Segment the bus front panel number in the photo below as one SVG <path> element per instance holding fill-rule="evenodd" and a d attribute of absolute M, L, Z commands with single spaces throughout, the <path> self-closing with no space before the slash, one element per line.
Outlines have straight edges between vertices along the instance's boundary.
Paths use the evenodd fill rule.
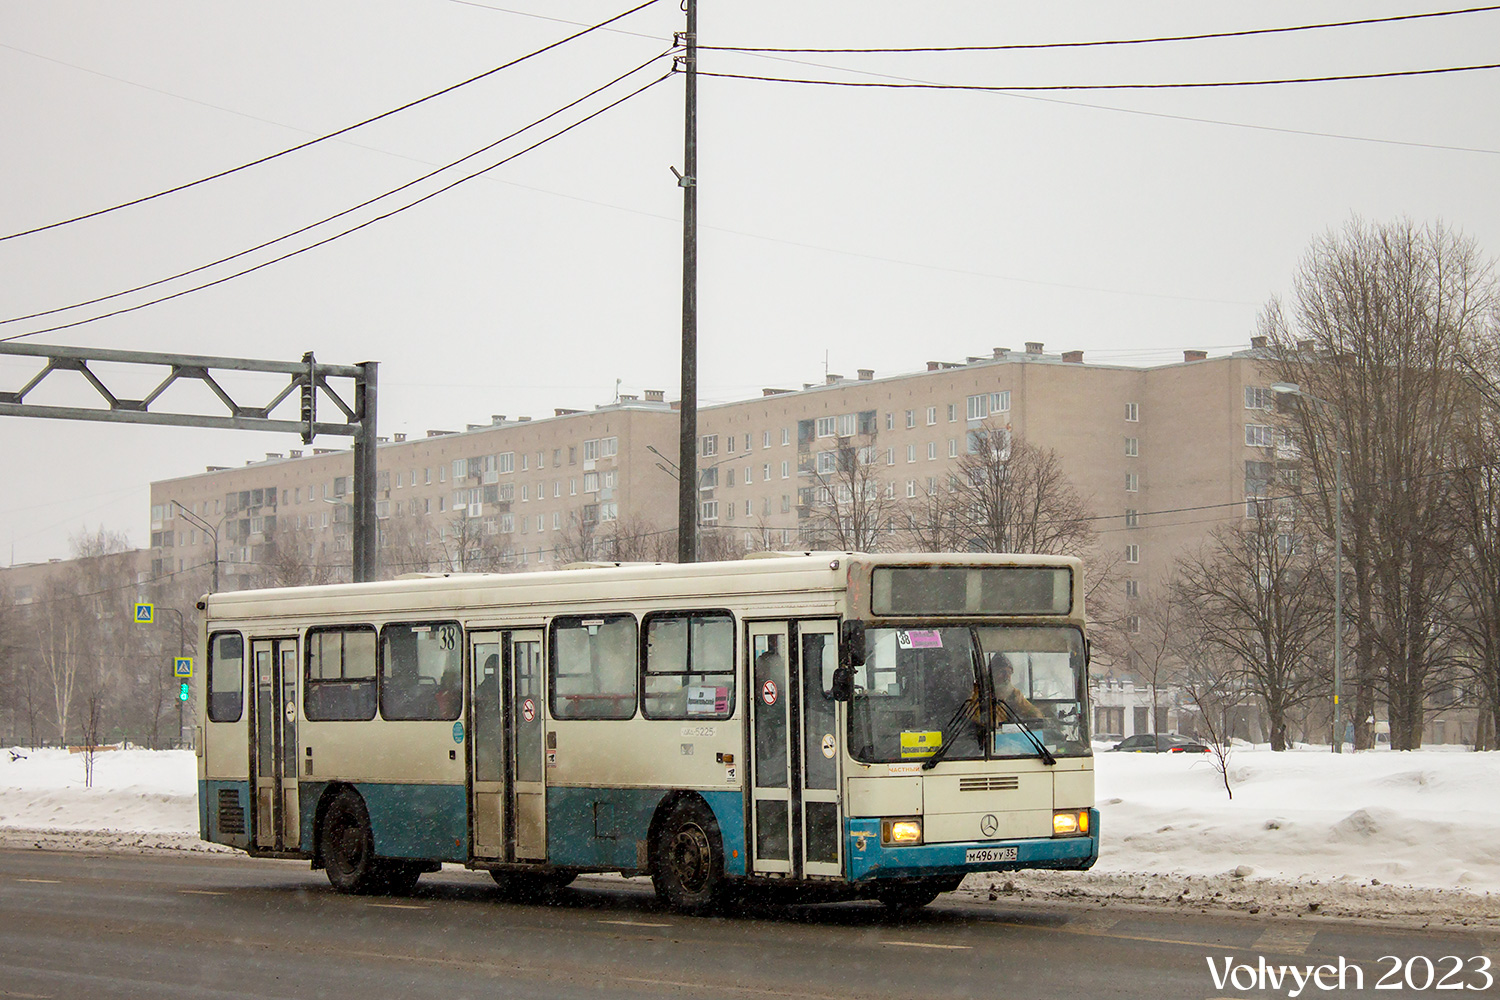
<path fill-rule="evenodd" d="M 967 849 L 964 862 L 970 864 L 978 863 L 1011 862 L 1018 860 L 1018 848 L 1013 847 Z"/>

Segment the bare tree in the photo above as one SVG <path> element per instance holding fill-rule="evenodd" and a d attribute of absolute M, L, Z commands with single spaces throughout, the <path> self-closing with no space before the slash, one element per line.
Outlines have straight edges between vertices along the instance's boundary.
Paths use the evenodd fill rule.
<path fill-rule="evenodd" d="M 1381 225 L 1356 220 L 1314 242 L 1295 279 L 1295 305 L 1289 310 L 1274 300 L 1262 315 L 1262 328 L 1272 345 L 1271 373 L 1279 381 L 1296 383 L 1325 404 L 1299 406 L 1294 426 L 1297 445 L 1319 488 L 1304 491 L 1320 529 L 1331 539 L 1335 505 L 1343 506 L 1345 557 L 1353 582 L 1352 622 L 1357 632 L 1353 684 L 1356 748 L 1369 747 L 1377 694 L 1385 694 L 1394 748 L 1420 746 L 1428 676 L 1444 653 L 1443 613 L 1454 579 L 1453 562 L 1458 540 L 1452 502 L 1453 440 L 1467 414 L 1461 403 L 1468 389 L 1459 374 L 1463 359 L 1491 334 L 1497 293 L 1493 267 L 1472 241 L 1439 224 L 1419 227 L 1407 220 Z M 1345 495 L 1333 491 L 1335 450 L 1345 453 Z"/>
<path fill-rule="evenodd" d="M 1026 442 L 1001 425 L 987 424 L 968 432 L 966 451 L 928 509 L 938 516 L 928 520 L 949 550 L 1083 556 L 1096 541 L 1090 510 L 1071 483 L 1056 452 Z"/>
<path fill-rule="evenodd" d="M 1179 675 L 1187 641 L 1183 602 L 1171 583 L 1144 590 L 1138 598 L 1128 601 L 1123 619 L 1115 628 L 1099 633 L 1105 637 L 1105 644 L 1116 656 L 1124 658 L 1130 672 L 1145 682 L 1150 691 L 1151 709 L 1148 732 L 1157 733 L 1161 690 L 1175 681 Z"/>
<path fill-rule="evenodd" d="M 295 527 L 295 522 L 283 517 L 278 519 L 264 546 L 262 557 L 256 568 L 259 585 L 263 587 L 289 587 L 319 585 L 335 582 L 338 576 L 335 560 L 324 542 L 318 540 L 318 533 L 312 530 Z"/>
<path fill-rule="evenodd" d="M 877 552 L 892 546 L 896 532 L 905 526 L 904 501 L 896 498 L 893 484 L 881 478 L 877 434 L 872 429 L 868 433 L 836 438 L 832 450 L 819 451 L 810 457 L 813 485 L 802 489 L 798 504 L 808 510 L 802 529 L 804 543 L 813 547 L 847 551 Z"/>
<path fill-rule="evenodd" d="M 1241 525 L 1215 530 L 1202 553 L 1179 561 L 1176 591 L 1179 604 L 1196 645 L 1215 647 L 1238 663 L 1244 686 L 1258 698 L 1266 714 L 1272 750 L 1286 750 L 1289 714 L 1297 707 L 1329 690 L 1328 673 L 1319 660 L 1331 623 L 1326 589 L 1305 549 L 1308 543 L 1299 531 L 1293 505 L 1268 499 L 1253 503 L 1254 516 Z"/>
<path fill-rule="evenodd" d="M 1215 770 L 1219 773 L 1229 799 L 1233 798 L 1229 765 L 1232 750 L 1233 715 L 1239 701 L 1237 680 L 1238 672 L 1227 653 L 1221 650 L 1194 657 L 1186 664 L 1181 680 L 1182 689 L 1196 709 L 1195 737 L 1209 748 Z"/>
<path fill-rule="evenodd" d="M 1472 419 L 1465 422 L 1459 445 L 1466 460 L 1455 484 L 1454 501 L 1459 528 L 1460 553 L 1454 597 L 1449 609 L 1454 630 L 1465 639 L 1469 655 L 1461 661 L 1472 679 L 1480 713 L 1475 739 L 1476 749 L 1500 749 L 1500 606 L 1500 399 L 1485 383 L 1483 397 L 1475 399 Z"/>

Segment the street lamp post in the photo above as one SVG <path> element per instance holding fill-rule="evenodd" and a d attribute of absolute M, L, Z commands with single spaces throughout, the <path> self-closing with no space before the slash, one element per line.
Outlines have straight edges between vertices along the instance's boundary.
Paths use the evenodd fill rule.
<path fill-rule="evenodd" d="M 211 592 L 216 593 L 219 588 L 219 543 L 216 529 L 210 526 L 202 519 L 176 500 L 171 500 L 170 503 L 182 512 L 183 516 L 209 535 L 213 543 L 214 555 L 212 570 L 212 581 Z"/>
<path fill-rule="evenodd" d="M 1335 442 L 1334 450 L 1335 464 L 1335 502 L 1334 507 L 1335 561 L 1334 641 L 1333 660 L 1334 680 L 1332 753 L 1342 754 L 1343 732 L 1341 687 L 1343 638 L 1342 619 L 1342 524 L 1343 483 L 1342 466 L 1342 448 Z M 1296 383 L 1275 383 L 1270 388 L 1276 393 L 1310 400 L 1326 408 L 1332 408 L 1327 401 L 1304 391 Z"/>

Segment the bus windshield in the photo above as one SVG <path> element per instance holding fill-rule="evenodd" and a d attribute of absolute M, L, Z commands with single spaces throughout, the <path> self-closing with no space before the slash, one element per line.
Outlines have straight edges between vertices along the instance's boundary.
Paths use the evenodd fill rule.
<path fill-rule="evenodd" d="M 943 748 L 942 759 L 950 761 L 1037 756 L 1037 740 L 1056 756 L 1080 756 L 1090 754 L 1084 709 L 1085 665 L 1082 636 L 1076 628 L 1064 626 L 988 627 L 872 628 L 866 632 L 866 661 L 856 674 L 854 695 L 850 705 L 849 747 L 854 758 L 867 763 L 921 762 Z"/>

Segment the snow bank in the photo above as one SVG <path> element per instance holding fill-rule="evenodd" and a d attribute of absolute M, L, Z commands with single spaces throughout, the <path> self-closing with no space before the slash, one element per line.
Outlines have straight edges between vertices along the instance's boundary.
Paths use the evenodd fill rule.
<path fill-rule="evenodd" d="M 31 750 L 13 747 L 9 752 L 0 751 L 0 827 L 58 831 L 125 831 L 137 833 L 197 833 L 196 759 L 192 751 L 111 750 L 95 754 L 93 787 L 85 787 L 85 756 L 60 749 Z"/>

